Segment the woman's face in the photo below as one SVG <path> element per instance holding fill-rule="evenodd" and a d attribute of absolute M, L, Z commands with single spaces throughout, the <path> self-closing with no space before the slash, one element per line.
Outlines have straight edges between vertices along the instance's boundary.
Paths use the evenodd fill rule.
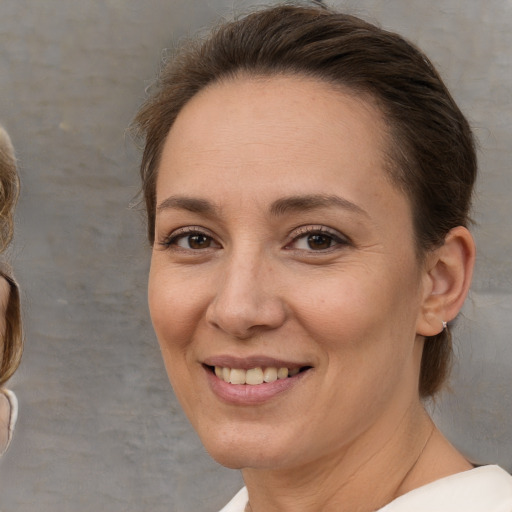
<path fill-rule="evenodd" d="M 387 139 L 385 126 L 375 105 L 336 90 L 320 81 L 295 77 L 277 77 L 266 79 L 240 78 L 211 86 L 194 97 L 183 109 L 168 135 L 160 162 L 157 189 L 156 232 L 149 283 L 150 312 L 173 389 L 210 454 L 227 467 L 291 467 L 339 454 L 371 433 L 390 430 L 411 403 L 418 401 L 418 378 L 423 338 L 417 334 L 423 296 L 423 272 L 415 253 L 411 211 L 407 198 L 394 186 L 384 168 Z"/>

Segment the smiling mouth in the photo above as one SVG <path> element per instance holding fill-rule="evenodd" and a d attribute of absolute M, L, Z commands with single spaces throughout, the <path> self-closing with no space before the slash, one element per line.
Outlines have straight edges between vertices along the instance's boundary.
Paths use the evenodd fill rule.
<path fill-rule="evenodd" d="M 281 367 L 256 367 L 247 370 L 227 367 L 215 366 L 205 366 L 220 379 L 227 383 L 241 385 L 257 385 L 274 382 L 280 380 L 291 378 L 310 369 L 312 366 L 297 367 L 293 368 Z"/>

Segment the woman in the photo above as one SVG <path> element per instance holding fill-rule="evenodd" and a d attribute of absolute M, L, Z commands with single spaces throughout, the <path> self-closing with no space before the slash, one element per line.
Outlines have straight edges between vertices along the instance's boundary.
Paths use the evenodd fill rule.
<path fill-rule="evenodd" d="M 13 391 L 2 388 L 19 365 L 22 349 L 22 340 L 20 310 L 19 290 L 7 264 L 1 262 L 0 267 L 0 340 L 1 354 L 0 367 L 0 454 L 4 453 L 11 440 L 17 416 L 17 401 Z M 4 251 L 12 239 L 13 229 L 13 214 L 19 191 L 19 184 L 13 147 L 6 131 L 0 125 L 0 252 Z"/>
<path fill-rule="evenodd" d="M 246 486 L 222 511 L 305 511 L 512 511 L 512 478 L 497 466 L 476 468 L 445 439 L 424 410 L 422 400 L 437 393 L 448 375 L 451 350 L 449 322 L 457 316 L 469 289 L 475 256 L 474 242 L 466 226 L 477 165 L 471 129 L 428 59 L 402 38 L 355 18 L 322 8 L 284 5 L 266 9 L 216 29 L 206 40 L 187 45 L 163 70 L 157 85 L 135 120 L 145 144 L 141 172 L 152 254 L 149 288 L 150 312 L 171 383 L 187 415 L 210 454 L 224 466 L 241 469 Z"/>

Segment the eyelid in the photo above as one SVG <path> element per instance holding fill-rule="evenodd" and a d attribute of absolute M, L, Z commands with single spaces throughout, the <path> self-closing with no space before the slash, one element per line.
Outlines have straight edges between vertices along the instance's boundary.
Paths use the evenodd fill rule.
<path fill-rule="evenodd" d="M 179 247 L 172 244 L 180 238 L 191 235 L 195 234 L 199 234 L 204 235 L 212 239 L 217 245 L 221 246 L 215 235 L 209 230 L 201 226 L 195 225 L 185 226 L 176 229 L 167 235 L 166 235 L 159 241 L 159 245 L 163 246 L 165 248 L 169 248 L 172 246 L 177 249 Z M 199 251 L 198 249 L 193 251 Z"/>
<path fill-rule="evenodd" d="M 297 228 L 290 233 L 288 241 L 285 248 L 287 248 L 293 243 L 304 236 L 314 234 L 323 234 L 328 235 L 333 238 L 337 245 L 352 245 L 351 239 L 337 230 L 323 225 L 305 225 Z M 310 251 L 321 253 L 334 249 L 334 247 L 321 251 Z"/>
<path fill-rule="evenodd" d="M 343 246 L 352 245 L 350 238 L 335 229 L 322 225 L 305 225 L 294 229 L 289 235 L 288 241 L 285 245 L 285 249 L 294 249 L 291 245 L 299 239 L 307 235 L 316 234 L 324 234 L 330 236 L 337 243 L 332 247 L 322 251 L 310 251 L 320 253 L 329 251 L 340 245 Z M 167 249 L 172 247 L 179 251 L 180 247 L 174 244 L 180 238 L 195 234 L 199 234 L 204 235 L 212 239 L 215 244 L 222 247 L 216 236 L 208 229 L 202 226 L 195 225 L 181 227 L 174 230 L 160 239 L 159 244 Z M 194 252 L 201 250 L 195 249 Z"/>

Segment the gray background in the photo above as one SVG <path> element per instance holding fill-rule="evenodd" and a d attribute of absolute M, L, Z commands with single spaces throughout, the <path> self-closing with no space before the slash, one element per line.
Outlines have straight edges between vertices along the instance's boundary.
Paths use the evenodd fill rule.
<path fill-rule="evenodd" d="M 22 366 L 10 384 L 19 396 L 21 411 L 15 439 L 0 468 L 0 506 L 3 512 L 91 511 L 216 512 L 240 485 L 239 475 L 215 465 L 205 454 L 172 395 L 148 317 L 145 290 L 149 256 L 141 215 L 128 207 L 138 188 L 138 153 L 123 134 L 158 67 L 162 49 L 220 17 L 255 4 L 230 0 L 187 1 L 177 0 L 0 0 L 0 120 L 11 133 L 20 161 L 23 192 L 18 211 L 16 241 L 10 255 L 23 289 L 27 345 Z M 455 368 L 452 389 L 433 405 L 433 413 L 450 438 L 471 457 L 512 468 L 512 351 L 509 334 L 512 330 L 511 203 L 512 53 L 512 0 L 360 0 L 335 4 L 406 35 L 421 46 L 436 63 L 474 127 L 480 142 L 481 175 L 475 212 L 479 225 L 474 230 L 480 248 L 474 288 L 456 332 L 459 363 Z"/>

